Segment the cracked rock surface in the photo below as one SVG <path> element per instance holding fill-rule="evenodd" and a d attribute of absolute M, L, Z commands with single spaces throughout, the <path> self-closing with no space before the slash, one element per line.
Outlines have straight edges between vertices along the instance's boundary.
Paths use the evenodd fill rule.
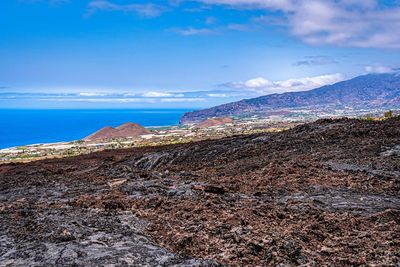
<path fill-rule="evenodd" d="M 302 125 L 281 133 L 266 133 L 179 145 L 107 151 L 69 158 L 46 160 L 22 164 L 0 165 L 0 266 L 299 266 L 366 266 L 398 266 L 400 262 L 400 118 L 376 122 L 346 119 L 334 120 L 321 120 L 314 123 Z"/>

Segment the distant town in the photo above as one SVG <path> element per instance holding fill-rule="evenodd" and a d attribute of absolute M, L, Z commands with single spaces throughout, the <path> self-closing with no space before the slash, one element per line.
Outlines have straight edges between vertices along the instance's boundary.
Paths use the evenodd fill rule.
<path fill-rule="evenodd" d="M 399 110 L 391 111 L 379 109 L 374 110 L 368 109 L 363 110 L 350 108 L 331 110 L 322 108 L 316 109 L 287 108 L 276 111 L 271 115 L 267 116 L 263 115 L 254 115 L 250 117 L 218 118 L 211 118 L 196 124 L 190 124 L 175 126 L 149 128 L 144 130 L 144 134 L 138 134 L 134 136 L 96 138 L 90 140 L 90 136 L 81 140 L 68 141 L 55 143 L 43 144 L 36 144 L 13 147 L 0 150 L 0 164 L 14 162 L 28 162 L 36 160 L 74 156 L 105 150 L 150 146 L 158 146 L 192 142 L 216 139 L 233 136 L 266 132 L 280 132 L 304 123 L 326 118 L 339 118 L 343 117 L 358 118 L 368 120 L 379 120 L 400 114 Z M 106 127 L 102 129 L 108 130 L 112 127 Z M 92 136 L 98 136 L 96 131 Z"/>

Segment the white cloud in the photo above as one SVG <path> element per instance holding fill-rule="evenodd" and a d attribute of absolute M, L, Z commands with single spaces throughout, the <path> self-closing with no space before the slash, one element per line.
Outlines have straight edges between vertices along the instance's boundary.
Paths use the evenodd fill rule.
<path fill-rule="evenodd" d="M 223 98 L 230 97 L 226 94 L 222 93 L 211 93 L 207 94 L 208 97 L 217 98 Z"/>
<path fill-rule="evenodd" d="M 286 19 L 285 26 L 289 29 L 291 33 L 307 43 L 315 45 L 331 45 L 357 47 L 372 48 L 400 48 L 400 6 L 399 2 L 394 2 L 392 6 L 385 6 L 380 2 L 376 0 L 198 0 L 198 2 L 209 4 L 227 5 L 232 7 L 243 8 L 248 8 L 272 11 L 278 11 L 283 14 Z"/>
<path fill-rule="evenodd" d="M 147 92 L 141 95 L 144 97 L 156 97 L 154 98 L 163 97 L 171 97 L 172 95 L 171 93 L 161 92 Z"/>
<path fill-rule="evenodd" d="M 376 73 L 380 74 L 385 73 L 390 73 L 395 71 L 390 67 L 379 65 L 368 65 L 370 66 L 365 66 L 364 70 L 368 73 Z"/>
<path fill-rule="evenodd" d="M 186 36 L 201 35 L 205 35 L 216 34 L 216 31 L 211 29 L 205 28 L 199 28 L 187 27 L 189 28 L 177 29 L 179 28 L 171 29 L 168 31 L 174 32 L 180 35 Z"/>
<path fill-rule="evenodd" d="M 237 24 L 233 23 L 235 24 L 230 24 L 225 27 L 229 30 L 237 31 L 248 32 L 253 30 L 253 28 L 248 25 L 244 24 Z"/>
<path fill-rule="evenodd" d="M 147 92 L 141 95 L 144 97 L 153 98 L 157 98 L 174 97 L 184 97 L 184 94 L 178 93 L 161 92 L 157 92 L 153 91 L 154 92 Z"/>
<path fill-rule="evenodd" d="M 46 101 L 67 102 L 79 102 L 98 103 L 156 103 L 156 99 L 136 98 L 39 98 L 38 100 Z"/>
<path fill-rule="evenodd" d="M 248 8 L 263 8 L 281 10 L 289 11 L 293 10 L 294 6 L 293 1 L 291 0 L 201 0 L 199 1 L 208 4 L 214 4 L 227 5 L 238 6 Z"/>
<path fill-rule="evenodd" d="M 272 82 L 261 77 L 259 77 L 257 78 L 251 79 L 243 83 L 244 87 L 249 88 L 264 88 L 269 87 L 274 85 L 273 82 Z"/>
<path fill-rule="evenodd" d="M 83 92 L 78 94 L 81 96 L 89 97 L 98 96 L 105 96 L 108 94 L 102 93 L 95 93 L 87 92 Z"/>
<path fill-rule="evenodd" d="M 293 65 L 298 66 L 307 66 L 322 65 L 337 64 L 338 62 L 332 58 L 331 57 L 323 56 L 309 56 L 302 60 L 298 61 L 293 64 Z"/>
<path fill-rule="evenodd" d="M 156 5 L 151 3 L 135 4 L 137 3 L 127 4 L 117 4 L 110 1 L 104 0 L 94 0 L 89 2 L 88 7 L 87 15 L 91 15 L 97 11 L 113 11 L 132 12 L 137 14 L 143 17 L 147 17 L 149 18 L 156 17 L 162 14 L 165 10 L 164 6 Z"/>
<path fill-rule="evenodd" d="M 19 0 L 19 2 L 28 3 L 32 3 L 41 1 L 43 2 L 47 2 L 52 5 L 64 4 L 70 2 L 70 0 Z"/>
<path fill-rule="evenodd" d="M 198 102 L 205 101 L 205 99 L 203 98 L 163 98 L 159 100 L 161 101 L 159 102 L 163 103 L 180 102 Z"/>
<path fill-rule="evenodd" d="M 277 93 L 297 91 L 303 91 L 312 89 L 327 85 L 333 84 L 340 81 L 344 80 L 344 76 L 338 73 L 336 74 L 324 75 L 312 77 L 307 77 L 294 79 L 290 79 L 282 81 L 271 81 L 264 78 L 260 77 L 243 82 L 238 82 L 228 83 L 223 86 L 225 86 L 237 89 L 245 89 L 255 91 L 261 94 L 272 93 Z"/>
<path fill-rule="evenodd" d="M 194 0 L 208 7 L 212 5 L 224 5 L 233 8 L 263 10 L 268 11 L 267 15 L 252 19 L 252 25 L 238 24 L 230 24 L 222 30 L 228 30 L 248 31 L 254 28 L 254 23 L 263 24 L 278 24 L 285 27 L 295 36 L 307 43 L 314 45 L 331 45 L 370 48 L 400 48 L 400 1 L 394 1 L 389 5 L 377 0 Z M 88 5 L 87 15 L 100 11 L 113 11 L 132 12 L 144 17 L 157 17 L 167 10 L 167 5 L 172 8 L 176 6 L 170 2 L 162 6 L 148 2 L 118 4 L 111 0 L 91 0 Z M 178 34 L 186 36 L 215 34 L 222 31 L 217 29 L 188 27 L 189 28 L 178 28 L 169 30 Z M 214 25 L 217 20 L 213 17 L 208 17 L 204 20 L 206 25 Z M 177 3 L 190 0 L 178 0 Z M 272 15 L 269 11 L 273 11 Z"/>
<path fill-rule="evenodd" d="M 210 25 L 215 24 L 217 20 L 215 17 L 207 17 L 205 20 L 205 24 Z"/>
<path fill-rule="evenodd" d="M 67 102 L 77 102 L 100 103 L 147 103 L 151 104 L 162 103 L 175 103 L 194 102 L 198 102 L 205 101 L 205 98 L 183 98 L 185 97 L 179 98 L 124 98 L 70 98 L 44 98 L 38 98 L 38 100 L 44 101 Z"/>
<path fill-rule="evenodd" d="M 68 3 L 70 0 L 49 0 L 49 3 L 55 5 Z"/>

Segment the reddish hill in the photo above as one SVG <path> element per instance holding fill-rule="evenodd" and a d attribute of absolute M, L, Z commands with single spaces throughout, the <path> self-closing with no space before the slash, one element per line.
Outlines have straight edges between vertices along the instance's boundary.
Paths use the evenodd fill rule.
<path fill-rule="evenodd" d="M 151 132 L 142 126 L 134 123 L 129 122 L 115 128 L 109 126 L 105 127 L 83 139 L 87 141 L 100 140 L 115 138 L 119 138 L 134 137 L 147 134 L 150 134 Z"/>
<path fill-rule="evenodd" d="M 197 124 L 196 123 L 196 127 L 200 128 L 204 128 L 209 127 L 221 125 L 234 122 L 233 121 L 233 119 L 229 117 L 218 117 L 214 118 L 210 118 L 201 122 Z"/>
<path fill-rule="evenodd" d="M 93 140 L 104 139 L 113 138 L 113 137 L 116 133 L 116 129 L 112 128 L 114 127 L 107 126 L 86 137 L 84 140 Z"/>
<path fill-rule="evenodd" d="M 140 135 L 150 134 L 151 132 L 142 126 L 138 124 L 130 122 L 129 122 L 115 128 L 118 132 L 118 135 L 120 135 L 120 137 L 139 136 Z"/>

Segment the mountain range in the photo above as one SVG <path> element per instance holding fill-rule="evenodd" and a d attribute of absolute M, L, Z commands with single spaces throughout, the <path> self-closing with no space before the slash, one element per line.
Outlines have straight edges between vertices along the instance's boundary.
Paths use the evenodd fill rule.
<path fill-rule="evenodd" d="M 207 109 L 190 112 L 184 114 L 181 119 L 181 124 L 195 123 L 209 118 L 227 116 L 250 116 L 256 114 L 267 114 L 280 109 L 289 108 L 314 108 L 322 106 L 329 108 L 387 108 L 400 106 L 400 72 L 377 74 L 370 74 L 356 77 L 352 79 L 325 86 L 308 91 L 294 92 L 290 92 L 278 94 L 272 94 L 250 99 L 246 99 L 236 102 L 228 103 Z"/>

